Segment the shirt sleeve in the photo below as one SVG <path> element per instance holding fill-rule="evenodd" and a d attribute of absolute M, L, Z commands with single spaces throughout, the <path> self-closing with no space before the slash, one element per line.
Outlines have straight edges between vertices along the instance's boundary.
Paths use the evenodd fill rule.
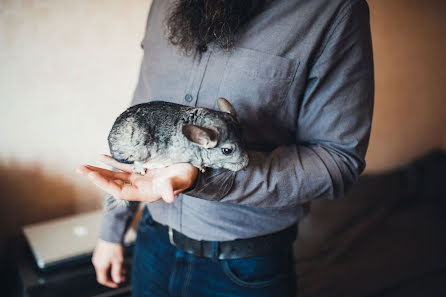
<path fill-rule="evenodd" d="M 343 195 L 358 178 L 365 167 L 365 155 L 369 141 L 374 99 L 374 80 L 373 59 L 368 6 L 365 0 L 348 4 L 335 20 L 327 34 L 327 38 L 311 66 L 307 79 L 307 87 L 299 102 L 298 119 L 296 125 L 296 144 L 278 147 L 271 152 L 266 153 L 253 151 L 249 152 L 250 162 L 247 168 L 236 173 L 220 169 L 210 169 L 200 174 L 194 187 L 186 193 L 187 195 L 213 201 L 229 202 L 258 207 L 279 208 L 289 207 L 319 198 L 331 199 Z"/>
<path fill-rule="evenodd" d="M 116 207 L 110 210 L 104 209 L 98 237 L 103 240 L 108 242 L 117 243 L 123 243 L 124 235 L 132 220 L 133 216 L 138 208 L 139 204 L 138 202 L 129 202 L 129 207 Z M 104 199 L 107 199 L 111 196 L 108 196 Z"/>

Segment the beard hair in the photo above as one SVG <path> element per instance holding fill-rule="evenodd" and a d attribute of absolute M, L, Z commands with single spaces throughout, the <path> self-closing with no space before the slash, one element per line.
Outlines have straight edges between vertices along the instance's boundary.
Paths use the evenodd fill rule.
<path fill-rule="evenodd" d="M 224 51 L 228 51 L 233 48 L 237 40 L 237 33 L 241 27 L 260 11 L 264 4 L 265 0 L 176 0 L 173 4 L 166 20 L 167 30 L 167 38 L 170 43 L 178 47 L 186 55 L 200 55 L 206 51 L 209 44 L 213 42 Z"/>

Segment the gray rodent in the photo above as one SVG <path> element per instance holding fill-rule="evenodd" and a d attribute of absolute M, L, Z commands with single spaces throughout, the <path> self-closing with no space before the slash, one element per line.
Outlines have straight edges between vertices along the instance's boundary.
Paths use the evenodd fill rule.
<path fill-rule="evenodd" d="M 124 111 L 116 120 L 109 134 L 108 139 L 111 154 L 114 159 L 120 162 L 132 164 L 135 172 L 145 174 L 146 169 L 162 168 L 177 163 L 189 163 L 203 171 L 206 167 L 215 168 L 224 168 L 233 171 L 240 171 L 248 165 L 249 159 L 243 142 L 241 129 L 238 117 L 232 105 L 225 98 L 218 98 L 217 103 L 220 111 L 204 108 L 192 107 L 168 102 L 154 101 L 133 106 Z M 129 202 L 108 197 L 105 206 L 109 209 L 119 206 L 127 206 Z"/>

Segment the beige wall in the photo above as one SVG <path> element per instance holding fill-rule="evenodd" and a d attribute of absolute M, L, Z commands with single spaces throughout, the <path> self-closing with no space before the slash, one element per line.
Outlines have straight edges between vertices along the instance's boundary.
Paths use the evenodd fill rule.
<path fill-rule="evenodd" d="M 446 148 L 446 0 L 428 0 L 424 1 L 410 0 L 370 0 L 370 7 L 375 59 L 376 78 L 376 85 L 375 108 L 370 146 L 367 157 L 368 165 L 367 172 L 373 172 L 380 171 L 406 164 L 410 160 L 425 153 L 433 148 L 439 147 Z"/>
<path fill-rule="evenodd" d="M 137 79 L 142 52 L 140 47 L 150 2 L 146 0 L 76 0 L 0 0 L 0 193 L 1 198 L 0 223 L 0 247 L 6 237 L 17 233 L 21 225 L 41 220 L 101 207 L 102 193 L 74 173 L 75 167 L 83 163 L 95 163 L 97 154 L 108 152 L 106 137 L 115 117 L 129 104 Z"/>
<path fill-rule="evenodd" d="M 100 207 L 102 194 L 74 173 L 74 168 L 81 163 L 95 163 L 96 154 L 107 152 L 106 136 L 113 120 L 128 104 L 136 82 L 142 52 L 139 47 L 150 1 L 138 0 L 80 0 L 76 1 L 62 0 L 0 0 L 0 190 L 1 196 L 0 241 L 12 234 L 17 234 L 20 225 L 40 220 Z M 445 1 L 385 0 L 370 0 L 376 67 L 376 105 L 370 149 L 367 159 L 369 172 L 384 170 L 406 163 L 412 158 L 442 144 L 446 146 L 444 113 L 446 109 L 446 40 Z"/>

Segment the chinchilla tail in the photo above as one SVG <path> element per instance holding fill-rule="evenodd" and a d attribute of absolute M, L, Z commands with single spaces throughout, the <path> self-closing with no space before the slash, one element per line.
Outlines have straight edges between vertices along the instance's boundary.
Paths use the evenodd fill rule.
<path fill-rule="evenodd" d="M 113 197 L 114 196 L 108 195 L 104 198 L 104 201 L 103 206 L 106 211 L 110 211 L 118 207 L 118 208 L 129 207 L 129 201 L 125 200 L 118 200 Z"/>

